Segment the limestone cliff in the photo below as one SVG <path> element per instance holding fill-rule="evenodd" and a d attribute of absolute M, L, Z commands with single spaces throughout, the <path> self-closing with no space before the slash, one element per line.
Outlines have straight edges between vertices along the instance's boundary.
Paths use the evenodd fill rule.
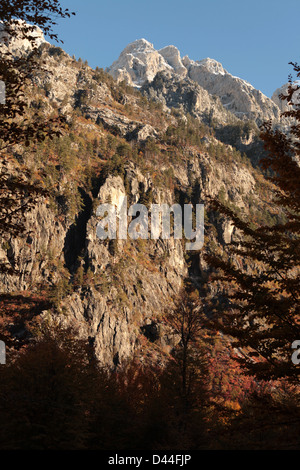
<path fill-rule="evenodd" d="M 0 274 L 1 292 L 48 292 L 51 306 L 40 312 L 40 319 L 48 323 L 54 322 L 75 328 L 79 337 L 88 338 L 94 347 L 95 355 L 101 363 L 113 367 L 136 354 L 143 361 L 162 361 L 174 343 L 174 337 L 162 322 L 163 312 L 171 307 L 187 275 L 200 287 L 205 283 L 209 269 L 203 261 L 202 253 L 186 252 L 184 240 L 100 240 L 97 236 L 97 207 L 104 202 L 115 203 L 126 195 L 130 204 L 140 202 L 148 207 L 152 203 L 204 204 L 208 195 L 217 196 L 231 207 L 260 218 L 269 216 L 269 186 L 259 169 L 254 169 L 249 159 L 233 146 L 221 142 L 216 135 L 212 118 L 217 118 L 224 126 L 240 121 L 225 108 L 221 98 L 212 95 L 188 76 L 187 59 L 182 60 L 176 48 L 168 47 L 158 52 L 145 39 L 126 47 L 122 57 L 123 68 L 113 67 L 117 76 L 142 85 L 147 79 L 149 94 L 161 91 L 166 107 L 149 100 L 137 90 L 123 83 L 119 84 L 101 69 L 93 70 L 87 65 L 68 56 L 62 49 L 43 43 L 36 54 L 43 65 L 27 91 L 29 104 L 28 113 L 40 112 L 44 117 L 59 113 L 65 115 L 68 125 L 61 138 L 25 148 L 19 146 L 12 151 L 12 174 L 21 170 L 23 164 L 31 170 L 33 177 L 38 175 L 50 195 L 40 199 L 34 210 L 25 214 L 26 229 L 23 237 L 10 237 L 1 245 L 0 258 L 16 270 L 15 274 Z M 220 249 L 238 235 L 228 221 L 211 214 L 206 216 L 205 250 Z M 181 110 L 178 116 L 168 110 L 180 101 Z M 211 63 L 208 74 L 223 71 Z M 199 126 L 198 116 L 206 118 L 206 125 Z M 158 85 L 151 89 L 151 83 Z M 23 325 L 24 335 L 27 327 Z"/>

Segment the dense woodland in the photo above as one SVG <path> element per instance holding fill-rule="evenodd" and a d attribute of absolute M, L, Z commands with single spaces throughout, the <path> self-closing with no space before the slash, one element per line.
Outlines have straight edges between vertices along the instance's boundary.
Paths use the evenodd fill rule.
<path fill-rule="evenodd" d="M 10 253 L 12 237 L 24 239 L 31 246 L 33 234 L 26 231 L 26 216 L 43 197 L 59 222 L 80 225 L 80 215 L 86 205 L 91 210 L 99 187 L 109 175 L 120 175 L 126 185 L 126 165 L 131 161 L 151 177 L 155 188 L 169 188 L 178 204 L 197 203 L 199 195 L 199 182 L 183 190 L 174 177 L 175 165 L 191 161 L 195 153 L 205 153 L 225 166 L 233 162 L 248 169 L 258 182 L 256 200 L 245 197 L 248 216 L 226 197 L 226 188 L 220 187 L 217 197 L 207 197 L 205 262 L 210 267 L 200 284 L 196 283 L 193 268 L 200 253 L 185 254 L 190 276 L 183 280 L 180 294 L 160 314 L 161 322 L 170 328 L 177 340 L 172 349 L 160 356 L 149 336 L 142 338 L 149 350 L 148 361 L 140 361 L 138 353 L 112 369 L 98 363 L 91 340 L 78 338 L 76 331 L 62 327 L 60 322 L 41 322 L 41 313 L 49 309 L 57 319 L 64 315 L 64 300 L 73 292 L 84 293 L 89 286 L 96 285 L 103 297 L 113 284 L 121 287 L 126 273 L 136 263 L 149 270 L 159 270 L 163 257 L 154 258 L 146 244 L 129 245 L 117 256 L 118 246 L 112 243 L 108 248 L 117 261 L 104 273 L 94 274 L 85 261 L 84 247 L 65 257 L 65 264 L 52 253 L 40 253 L 41 260 L 47 256 L 49 273 L 47 282 L 32 284 L 30 289 L 16 291 L 0 290 L 0 338 L 7 345 L 7 363 L 0 366 L 0 449 L 7 449 L 187 450 L 246 449 L 300 449 L 300 432 L 299 366 L 292 362 L 292 343 L 300 338 L 299 310 L 300 218 L 299 154 L 300 148 L 300 108 L 296 105 L 285 115 L 294 121 L 289 133 L 273 129 L 270 123 L 264 124 L 259 136 L 265 148 L 259 163 L 256 155 L 247 155 L 217 139 L 220 130 L 189 115 L 184 120 L 178 110 L 166 113 L 160 103 L 149 100 L 138 91 L 122 83 L 117 84 L 103 69 L 92 70 L 81 60 L 69 59 L 60 47 L 43 45 L 25 58 L 17 59 L 5 50 L 1 50 L 0 77 L 6 84 L 7 102 L 0 106 L 0 153 L 1 157 L 0 226 L 2 249 Z M 115 111 L 121 110 L 127 118 L 142 119 L 162 131 L 157 138 L 151 137 L 144 142 L 126 139 L 119 132 L 99 122 L 96 133 L 85 110 L 98 84 L 105 85 L 113 98 Z M 68 98 L 58 106 L 50 106 L 51 84 L 41 87 L 32 81 L 33 71 L 43 69 L 45 56 L 60 60 L 72 61 L 73 67 L 89 77 L 91 85 L 79 93 L 74 107 L 67 114 L 61 111 L 68 103 Z M 16 18 L 37 25 L 53 40 L 57 39 L 53 31 L 55 15 L 70 17 L 72 13 L 62 10 L 57 1 L 0 1 L 0 18 L 12 35 Z M 222 216 L 230 219 L 241 235 L 238 241 L 222 246 L 217 239 L 216 223 Z M 0 266 L 2 277 L 19 276 L 17 263 L 2 262 Z M 141 190 L 139 202 L 147 205 L 153 201 L 153 192 Z M 252 124 L 243 127 L 232 124 L 232 134 L 250 131 Z M 130 308 L 130 301 L 120 289 L 117 302 Z M 21 33 L 31 41 L 31 27 L 22 26 Z M 295 89 L 291 80 L 287 99 L 291 103 Z M 295 77 L 300 77 L 300 66 L 292 64 Z"/>

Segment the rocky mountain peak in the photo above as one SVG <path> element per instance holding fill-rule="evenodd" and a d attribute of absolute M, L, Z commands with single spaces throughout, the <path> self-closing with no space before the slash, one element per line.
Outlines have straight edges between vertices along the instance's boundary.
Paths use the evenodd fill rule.
<path fill-rule="evenodd" d="M 143 38 L 133 42 L 126 46 L 124 50 L 120 53 L 119 59 L 114 62 L 107 70 L 113 77 L 119 81 L 125 80 L 127 82 L 131 85 L 138 86 L 142 86 L 147 81 L 152 81 L 157 73 L 171 68 L 163 57 L 154 47 L 150 42 Z"/>
<path fill-rule="evenodd" d="M 134 41 L 126 46 L 124 50 L 122 51 L 121 56 L 124 55 L 132 53 L 136 53 L 148 51 L 153 51 L 155 50 L 153 44 L 143 38 Z"/>
<path fill-rule="evenodd" d="M 191 61 L 191 63 L 196 64 L 202 67 L 205 67 L 207 71 L 211 72 L 209 73 L 224 75 L 229 73 L 223 68 L 223 67 L 221 63 L 213 59 L 209 58 L 205 58 L 205 59 L 195 61 Z"/>
<path fill-rule="evenodd" d="M 23 38 L 21 32 L 21 28 L 25 24 L 19 20 L 15 22 L 15 24 L 10 28 L 17 34 L 12 36 L 8 34 L 3 23 L 0 23 L 0 45 L 8 48 L 14 55 L 18 55 L 30 52 L 34 47 L 38 47 L 42 44 L 47 42 L 44 37 L 42 30 L 38 27 L 34 25 L 32 33 L 30 32 L 31 37 L 34 39 L 33 43 L 28 40 Z"/>
<path fill-rule="evenodd" d="M 243 120 L 255 120 L 257 124 L 269 119 L 276 121 L 280 120 L 280 110 L 275 102 L 267 97 L 245 80 L 232 75 L 224 68 L 220 62 L 210 58 L 199 60 L 193 60 L 186 56 L 182 59 L 179 51 L 175 46 L 170 45 L 156 51 L 152 43 L 143 38 L 130 44 L 124 49 L 119 58 L 106 70 L 118 81 L 124 80 L 131 85 L 140 87 L 153 80 L 157 73 L 162 72 L 178 79 L 185 80 L 190 79 L 202 87 L 212 96 L 217 96 L 226 110 Z"/>
<path fill-rule="evenodd" d="M 158 51 L 163 57 L 167 63 L 173 70 L 176 74 L 184 78 L 187 74 L 187 70 L 181 59 L 180 52 L 175 46 L 171 45 L 170 45 L 163 48 Z"/>

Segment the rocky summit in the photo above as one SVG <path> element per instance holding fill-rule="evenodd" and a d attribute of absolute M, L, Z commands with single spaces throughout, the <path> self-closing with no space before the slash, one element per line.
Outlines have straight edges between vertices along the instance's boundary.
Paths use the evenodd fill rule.
<path fill-rule="evenodd" d="M 184 83 L 190 79 L 209 93 L 209 95 L 218 97 L 224 108 L 242 120 L 253 120 L 260 125 L 264 120 L 271 119 L 277 121 L 281 118 L 278 103 L 267 97 L 245 80 L 234 76 L 224 69 L 220 63 L 212 59 L 192 60 L 187 56 L 182 58 L 178 49 L 174 46 L 167 46 L 159 50 L 155 49 L 151 43 L 144 39 L 139 39 L 128 45 L 122 52 L 119 58 L 106 70 L 118 81 L 125 80 L 128 84 L 140 87 L 153 80 L 158 72 L 168 73 L 174 78 L 179 79 Z"/>
<path fill-rule="evenodd" d="M 31 40 L 24 38 L 17 32 L 21 30 L 22 24 L 24 27 L 24 22 L 15 20 L 15 23 L 10 26 L 15 35 L 9 35 L 6 30 L 3 24 L 0 21 L 0 43 L 2 48 L 6 47 L 12 52 L 14 56 L 18 56 L 22 55 L 27 54 L 32 51 L 33 47 L 38 47 L 44 43 L 48 43 L 47 42 L 41 29 L 37 26 L 31 27 L 34 28 L 30 32 L 30 36 Z"/>

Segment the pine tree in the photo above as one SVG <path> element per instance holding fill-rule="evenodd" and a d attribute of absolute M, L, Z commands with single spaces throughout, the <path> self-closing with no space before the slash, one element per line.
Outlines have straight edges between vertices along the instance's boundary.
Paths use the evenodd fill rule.
<path fill-rule="evenodd" d="M 241 239 L 230 244 L 225 256 L 207 255 L 206 260 L 220 273 L 217 277 L 225 291 L 228 302 L 220 300 L 218 312 L 212 322 L 213 326 L 234 338 L 232 345 L 240 349 L 240 361 L 249 373 L 261 379 L 269 380 L 283 378 L 291 382 L 298 381 L 300 369 L 292 362 L 293 342 L 300 339 L 300 183 L 299 153 L 300 149 L 300 106 L 296 103 L 295 94 L 299 89 L 290 76 L 288 94 L 280 97 L 287 100 L 290 110 L 282 114 L 293 121 L 289 132 L 273 129 L 270 121 L 264 124 L 261 135 L 268 156 L 261 161 L 262 168 L 268 171 L 268 178 L 274 185 L 274 201 L 282 220 L 274 225 L 253 227 L 252 223 L 242 219 L 216 199 L 211 200 L 211 208 L 231 219 L 241 235 Z M 300 75 L 300 67 L 296 64 L 292 64 L 298 78 Z"/>

